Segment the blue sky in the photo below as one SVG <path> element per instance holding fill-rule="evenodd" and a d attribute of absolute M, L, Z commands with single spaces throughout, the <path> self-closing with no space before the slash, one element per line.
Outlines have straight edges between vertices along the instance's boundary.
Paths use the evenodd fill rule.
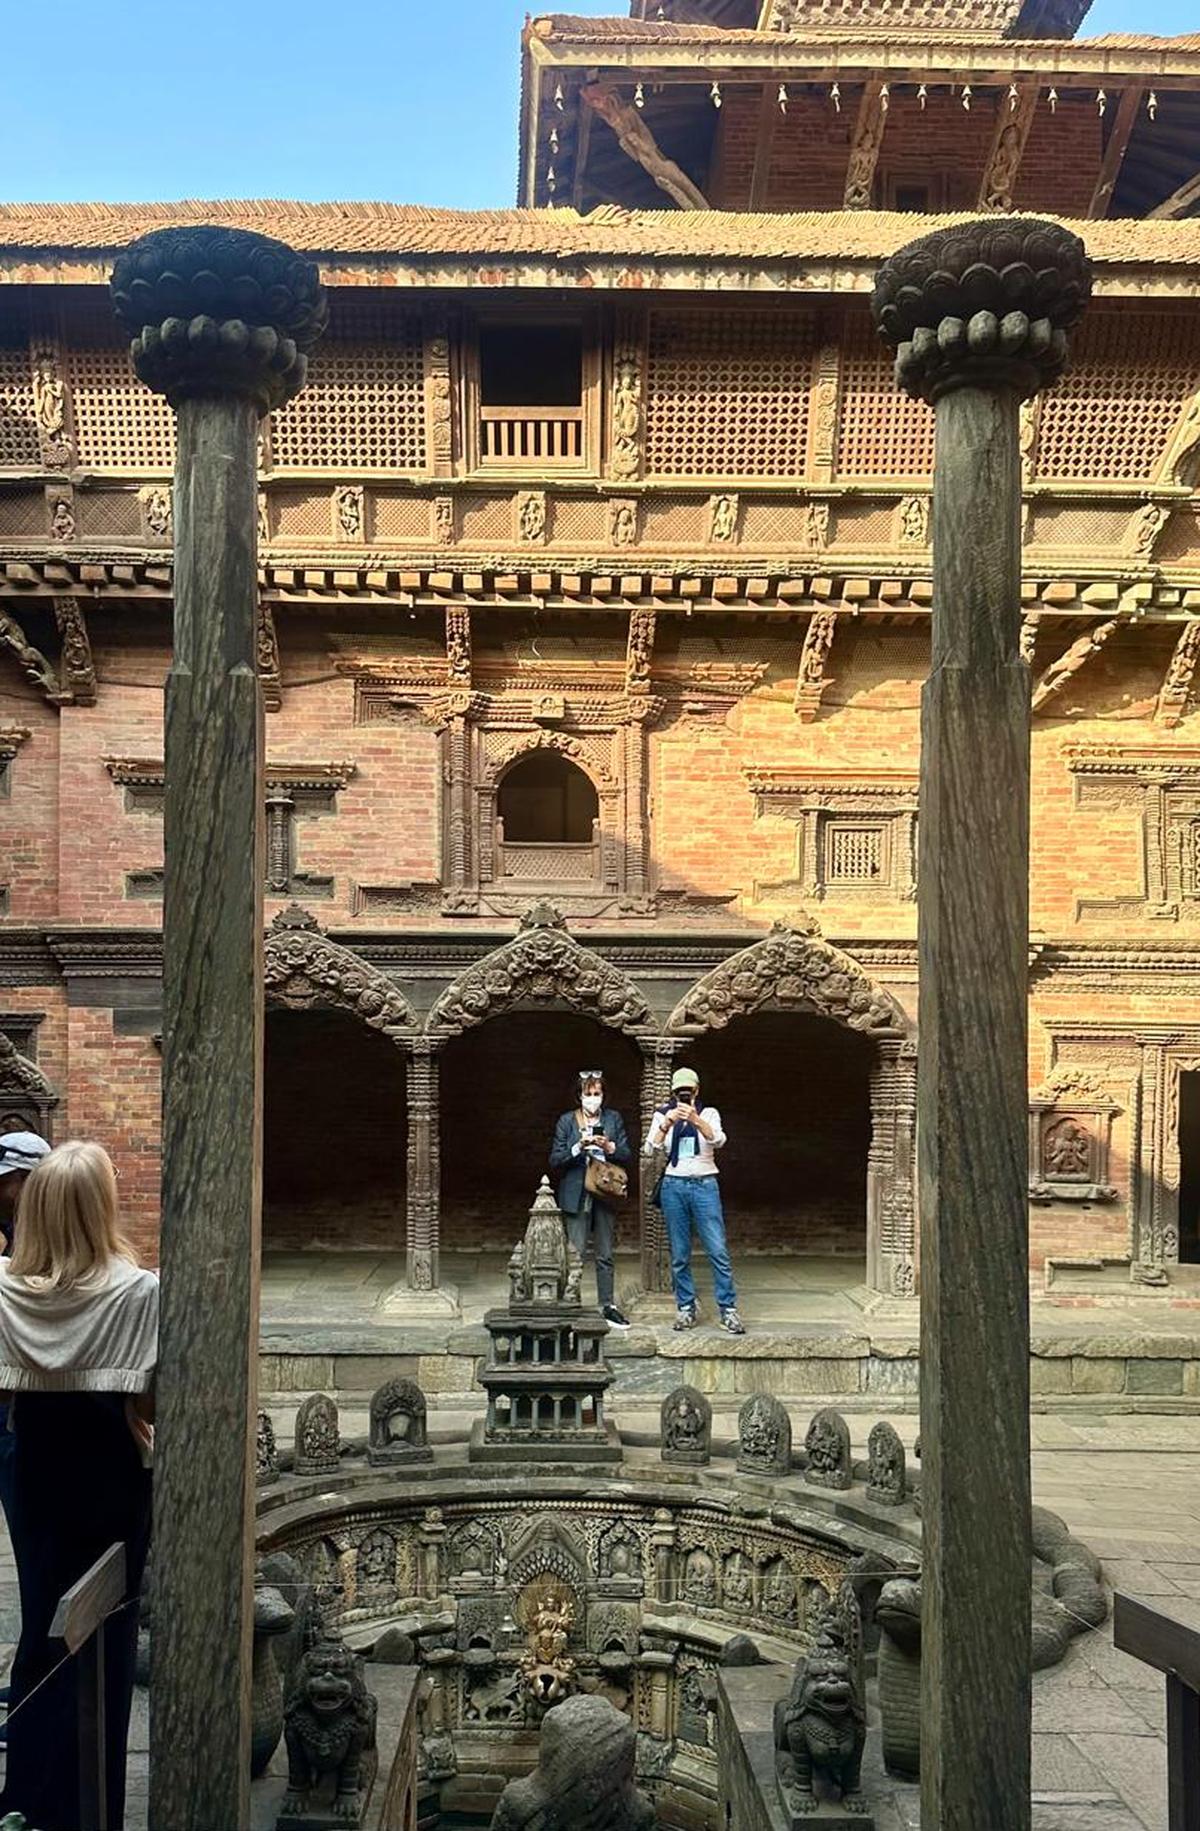
<path fill-rule="evenodd" d="M 4 22 L 6 65 L 0 195 L 11 201 L 136 200 L 269 196 L 313 199 L 376 198 L 463 207 L 503 207 L 514 202 L 520 29 L 526 12 L 539 10 L 535 0 L 341 0 L 294 0 L 286 7 L 216 0 L 199 7 L 134 0 L 115 8 L 95 0 L 58 0 L 52 10 L 12 0 Z M 1197 29 L 1195 0 L 1097 0 L 1084 31 L 1182 32 Z M 593 15 L 628 13 L 627 0 L 556 0 L 560 9 Z"/>

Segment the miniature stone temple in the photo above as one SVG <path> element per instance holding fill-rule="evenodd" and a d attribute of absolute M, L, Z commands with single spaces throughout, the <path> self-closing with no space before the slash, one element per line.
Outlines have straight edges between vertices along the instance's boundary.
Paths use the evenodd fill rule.
<path fill-rule="evenodd" d="M 599 1311 L 581 1306 L 581 1263 L 567 1236 L 547 1178 L 542 1178 L 524 1236 L 511 1255 L 508 1271 L 510 1290 L 508 1306 L 485 1313 L 484 1323 L 491 1339 L 490 1357 L 480 1376 L 487 1395 L 486 1415 L 472 1430 L 471 1457 L 480 1460 L 515 1460 L 531 1455 L 558 1460 L 620 1460 L 621 1448 L 615 1428 L 604 1416 L 604 1394 L 613 1378 L 602 1348 L 608 1326 Z"/>

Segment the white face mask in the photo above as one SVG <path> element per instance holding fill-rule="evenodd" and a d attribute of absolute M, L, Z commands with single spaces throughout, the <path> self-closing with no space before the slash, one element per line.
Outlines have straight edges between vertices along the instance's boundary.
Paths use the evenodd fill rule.
<path fill-rule="evenodd" d="M 583 1111 L 589 1116 L 593 1116 L 600 1112 L 602 1105 L 602 1096 L 595 1094 L 584 1094 L 581 1103 Z"/>

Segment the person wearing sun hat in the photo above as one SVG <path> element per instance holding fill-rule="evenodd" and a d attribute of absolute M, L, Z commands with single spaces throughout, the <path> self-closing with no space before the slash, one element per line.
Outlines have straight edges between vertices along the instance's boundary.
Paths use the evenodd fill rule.
<path fill-rule="evenodd" d="M 662 1148 L 667 1154 L 659 1195 L 671 1250 L 672 1278 L 677 1308 L 674 1329 L 683 1331 L 696 1325 L 698 1310 L 691 1263 L 693 1229 L 710 1261 L 722 1328 L 737 1336 L 746 1332 L 737 1308 L 737 1295 L 727 1243 L 715 1153 L 727 1141 L 718 1109 L 699 1100 L 699 1076 L 693 1068 L 679 1067 L 672 1076 L 671 1098 L 655 1111 L 644 1147 L 646 1154 Z"/>
<path fill-rule="evenodd" d="M 16 1210 L 21 1191 L 29 1174 L 49 1154 L 51 1147 L 45 1139 L 33 1132 L 19 1131 L 0 1135 L 0 1231 L 3 1235 L 5 1253 L 11 1251 Z"/>

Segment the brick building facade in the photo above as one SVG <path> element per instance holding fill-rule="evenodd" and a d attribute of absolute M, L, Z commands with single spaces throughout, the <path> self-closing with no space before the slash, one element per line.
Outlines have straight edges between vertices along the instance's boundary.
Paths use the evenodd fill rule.
<path fill-rule="evenodd" d="M 602 1063 L 631 1127 L 644 1120 L 681 1053 L 698 1065 L 728 1118 L 728 1203 L 741 1250 L 857 1253 L 879 1289 L 911 1294 L 920 1265 L 913 1185 L 917 1008 L 914 884 L 919 690 L 929 659 L 931 414 L 896 394 L 866 312 L 874 268 L 938 210 L 1016 208 L 1072 215 L 1096 262 L 1097 294 L 1067 381 L 1024 418 L 1025 649 L 1035 698 L 1029 1156 L 1032 1262 L 1105 1261 L 1155 1283 L 1200 1259 L 1200 759 L 1191 688 L 1200 647 L 1200 200 L 1200 40 L 1071 40 L 1082 4 L 916 1 L 880 32 L 867 9 L 791 0 L 670 0 L 630 20 L 534 19 L 524 34 L 521 210 L 468 215 L 381 205 L 7 206 L 0 220 L 0 1120 L 100 1138 L 112 1148 L 139 1245 L 153 1255 L 157 1208 L 163 683 L 170 661 L 172 416 L 133 376 L 102 290 L 115 249 L 155 223 L 210 219 L 272 231 L 318 257 L 332 293 L 332 322 L 305 392 L 262 429 L 260 671 L 267 713 L 266 1245 L 408 1246 L 410 1284 L 436 1286 L 439 1248 L 505 1244 L 578 1066 Z M 639 1203 L 623 1224 L 652 1290 L 666 1275 L 657 1216 Z"/>

